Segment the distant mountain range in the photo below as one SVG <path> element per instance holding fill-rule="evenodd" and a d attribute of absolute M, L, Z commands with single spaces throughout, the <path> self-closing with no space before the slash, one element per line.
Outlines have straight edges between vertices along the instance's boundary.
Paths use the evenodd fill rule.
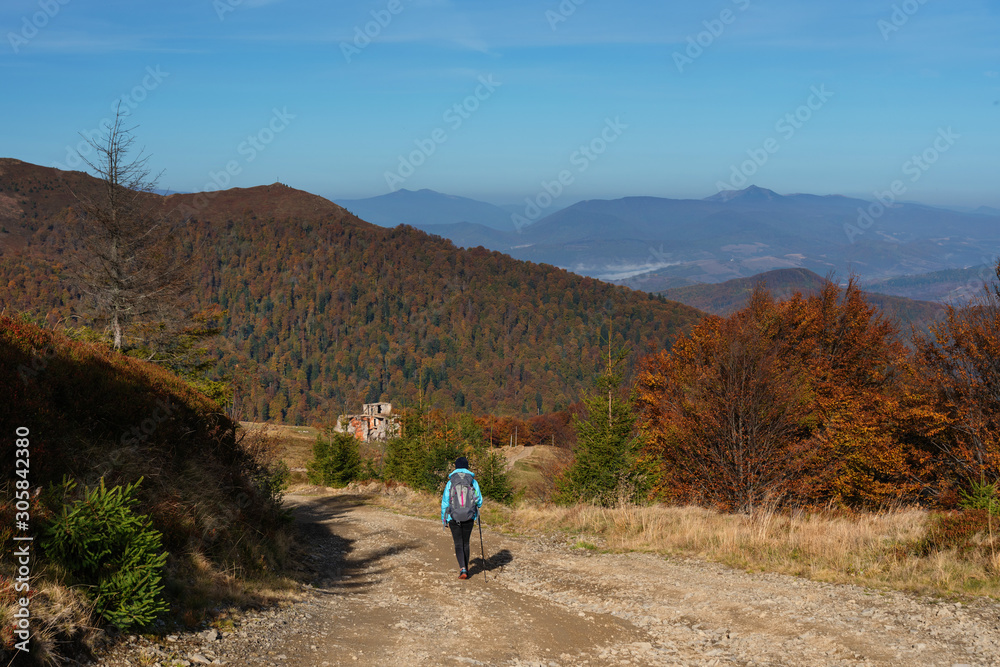
<path fill-rule="evenodd" d="M 780 268 L 806 268 L 822 275 L 832 272 L 842 277 L 854 273 L 869 281 L 991 263 L 1000 250 L 1000 212 L 986 207 L 966 212 L 906 203 L 889 205 L 836 195 L 780 194 L 752 185 L 741 191 L 724 191 L 702 200 L 643 197 L 582 201 L 514 231 L 508 211 L 480 202 L 482 213 L 478 218 L 469 201 L 426 191 L 414 193 L 402 191 L 379 198 L 341 203 L 362 217 L 382 214 L 380 225 L 407 222 L 467 248 L 481 246 L 527 260 L 551 264 L 579 273 L 655 292 L 682 281 L 717 282 Z M 388 202 L 399 202 L 392 215 L 365 210 L 359 202 L 385 207 Z"/>
<path fill-rule="evenodd" d="M 996 216 L 1000 216 L 1000 208 L 987 206 L 971 207 L 966 207 L 953 206 L 949 207 L 943 207 L 956 211 L 966 213 L 972 213 L 981 215 Z"/>
<path fill-rule="evenodd" d="M 995 262 L 961 269 L 952 269 L 915 275 L 909 275 L 867 282 L 866 288 L 882 293 L 949 304 L 959 304 L 966 301 L 971 297 L 982 293 L 984 283 L 996 281 Z"/>

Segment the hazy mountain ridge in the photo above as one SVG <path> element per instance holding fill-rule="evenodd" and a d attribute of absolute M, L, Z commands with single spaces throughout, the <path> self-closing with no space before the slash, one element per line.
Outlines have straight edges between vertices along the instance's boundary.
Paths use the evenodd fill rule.
<path fill-rule="evenodd" d="M 342 206 L 364 220 L 380 226 L 390 227 L 405 224 L 427 231 L 427 227 L 464 223 L 477 224 L 489 229 L 514 232 L 514 226 L 509 212 L 495 205 L 473 199 L 444 194 L 427 189 L 416 191 L 401 189 L 388 194 L 370 198 L 337 200 Z"/>
<path fill-rule="evenodd" d="M 959 268 L 914 275 L 909 275 L 869 282 L 865 288 L 893 295 L 938 302 L 946 304 L 960 304 L 982 291 L 983 284 L 996 278 L 994 271 L 995 263 L 989 265 L 985 264 L 966 268 Z"/>
<path fill-rule="evenodd" d="M 724 191 L 703 199 L 676 199 L 645 197 L 581 201 L 512 232 L 477 228 L 478 219 L 463 220 L 473 225 L 423 227 L 464 247 L 481 246 L 532 261 L 556 265 L 583 274 L 649 289 L 630 279 L 655 270 L 659 278 L 717 282 L 779 268 L 807 268 L 823 275 L 831 271 L 843 276 L 853 273 L 870 280 L 985 263 L 1000 250 L 1000 213 L 984 206 L 974 211 L 960 211 L 902 202 L 889 207 L 841 195 L 781 194 L 755 186 L 738 191 Z M 418 220 L 422 214 L 414 209 L 410 216 Z"/>

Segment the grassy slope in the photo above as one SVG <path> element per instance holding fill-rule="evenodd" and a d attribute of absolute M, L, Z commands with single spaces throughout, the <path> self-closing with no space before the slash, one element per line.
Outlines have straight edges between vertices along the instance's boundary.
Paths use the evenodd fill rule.
<path fill-rule="evenodd" d="M 527 499 L 542 500 L 549 498 L 553 489 L 553 481 L 556 475 L 572 463 L 573 455 L 571 451 L 564 448 L 545 445 L 538 445 L 530 447 L 503 447 L 502 451 L 510 463 L 508 470 L 513 488 Z M 523 456 L 514 450 L 524 450 Z"/>
<path fill-rule="evenodd" d="M 32 511 L 31 530 L 40 551 L 45 519 L 58 510 L 59 500 L 52 491 L 65 474 L 92 488 L 103 477 L 109 486 L 143 480 L 139 491 L 140 508 L 163 534 L 163 546 L 170 553 L 165 580 L 167 597 L 175 617 L 198 623 L 208 609 L 226 601 L 237 602 L 250 592 L 248 582 L 276 582 L 274 575 L 284 564 L 290 543 L 289 527 L 263 485 L 260 467 L 246 452 L 236 425 L 220 413 L 216 405 L 161 368 L 113 352 L 102 347 L 72 341 L 22 321 L 0 316 L 0 380 L 6 391 L 0 405 L 0 431 L 12 435 L 19 426 L 30 429 L 30 484 L 44 491 Z M 36 653 L 51 652 L 55 642 L 87 642 L 80 598 L 55 585 L 61 575 L 42 558 L 34 567 L 38 582 Z M 4 528 L 12 524 L 12 476 L 0 482 L 0 510 Z M 0 575 L 11 576 L 10 532 L 0 532 Z M 14 443 L 11 437 L 0 439 L 0 456 L 4 470 L 13 471 Z"/>
<path fill-rule="evenodd" d="M 264 435 L 275 443 L 277 454 L 287 465 L 291 472 L 290 483 L 295 484 L 307 483 L 306 466 L 313 456 L 313 447 L 322 430 L 312 427 L 254 422 L 241 422 L 241 426 L 249 432 L 256 432 Z"/>

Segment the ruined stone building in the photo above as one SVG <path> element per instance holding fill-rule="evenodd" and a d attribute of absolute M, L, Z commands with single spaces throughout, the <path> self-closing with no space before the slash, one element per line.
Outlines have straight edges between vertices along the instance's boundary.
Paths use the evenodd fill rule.
<path fill-rule="evenodd" d="M 347 415 L 339 415 L 334 431 L 351 433 L 359 440 L 365 442 L 383 442 L 400 435 L 400 425 L 397 416 L 392 415 L 392 403 L 372 403 L 363 405 L 363 410 L 361 414 Z"/>

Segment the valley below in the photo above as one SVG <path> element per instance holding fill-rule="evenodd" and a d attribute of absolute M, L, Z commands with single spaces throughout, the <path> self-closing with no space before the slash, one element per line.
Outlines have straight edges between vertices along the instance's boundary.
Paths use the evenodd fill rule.
<path fill-rule="evenodd" d="M 342 491 L 303 488 L 285 497 L 298 522 L 308 551 L 303 589 L 295 602 L 238 616 L 232 628 L 202 630 L 158 639 L 130 638 L 100 660 L 107 665 L 201 664 L 317 666 L 350 665 L 940 665 L 994 665 L 1000 660 L 1000 609 L 988 600 L 965 603 L 806 580 L 783 575 L 746 572 L 699 560 L 640 553 L 605 553 L 579 547 L 575 538 L 557 534 L 515 536 L 484 528 L 485 572 L 478 544 L 474 543 L 471 579 L 458 581 L 450 538 L 436 520 L 398 514 L 372 505 L 376 487 L 356 486 Z M 410 493 L 401 488 L 383 493 Z"/>

